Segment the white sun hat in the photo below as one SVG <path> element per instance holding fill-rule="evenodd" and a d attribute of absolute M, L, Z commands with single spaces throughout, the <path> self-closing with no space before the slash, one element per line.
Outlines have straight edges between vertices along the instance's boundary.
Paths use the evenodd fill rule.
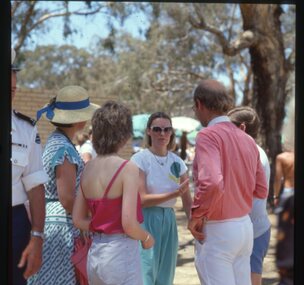
<path fill-rule="evenodd" d="M 55 123 L 66 124 L 70 124 L 87 121 L 91 119 L 94 113 L 100 106 L 96 104 L 90 103 L 90 101 L 87 90 L 79 86 L 67 86 L 58 91 L 57 95 L 50 103 L 46 105 L 41 109 L 37 111 L 37 120 L 39 120 L 42 114 L 47 120 Z"/>

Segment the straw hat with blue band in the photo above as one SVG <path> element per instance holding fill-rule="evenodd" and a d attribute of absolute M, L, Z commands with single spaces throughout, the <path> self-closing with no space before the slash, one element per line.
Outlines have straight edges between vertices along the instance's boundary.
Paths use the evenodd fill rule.
<path fill-rule="evenodd" d="M 86 121 L 91 119 L 93 114 L 100 106 L 96 104 L 90 103 L 88 92 L 83 88 L 79 86 L 68 86 L 61 89 L 58 93 L 54 101 L 45 106 L 41 109 L 37 111 L 37 120 L 39 120 L 42 115 L 48 120 L 55 123 L 65 124 L 69 124 Z"/>

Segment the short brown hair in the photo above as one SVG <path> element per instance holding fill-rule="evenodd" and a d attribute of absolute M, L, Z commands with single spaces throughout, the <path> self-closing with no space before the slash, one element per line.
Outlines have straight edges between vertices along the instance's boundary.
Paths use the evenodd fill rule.
<path fill-rule="evenodd" d="M 232 122 L 237 126 L 239 127 L 243 122 L 246 126 L 245 132 L 253 138 L 256 139 L 259 130 L 260 122 L 258 115 L 254 109 L 248 106 L 241 106 L 233 108 L 227 114 Z"/>
<path fill-rule="evenodd" d="M 122 104 L 118 103 L 114 101 L 107 101 L 103 106 L 96 110 L 92 118 L 92 140 L 93 146 L 96 151 L 97 155 L 103 155 L 113 153 L 118 151 L 127 141 L 131 137 L 133 132 L 131 111 L 127 107 Z"/>
<path fill-rule="evenodd" d="M 152 124 L 155 119 L 160 118 L 168 119 L 170 122 L 170 123 L 172 127 L 172 122 L 170 116 L 167 114 L 163 112 L 156 112 L 152 114 L 151 114 L 148 120 L 146 130 L 150 128 Z M 169 143 L 167 147 L 168 150 L 170 150 L 174 149 L 175 145 L 175 133 L 173 128 Z M 151 146 L 152 145 L 152 141 L 150 136 L 147 134 L 147 130 L 145 135 L 147 146 Z"/>
<path fill-rule="evenodd" d="M 226 113 L 232 106 L 232 101 L 229 95 L 228 94 L 226 89 L 223 84 L 215 80 L 210 79 L 206 79 L 201 81 L 200 82 L 194 92 L 194 101 L 198 100 L 205 105 L 207 109 L 223 113 Z"/>

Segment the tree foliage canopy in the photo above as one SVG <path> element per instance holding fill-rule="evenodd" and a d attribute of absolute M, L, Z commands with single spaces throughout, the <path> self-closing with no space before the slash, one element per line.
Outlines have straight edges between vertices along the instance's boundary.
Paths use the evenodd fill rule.
<path fill-rule="evenodd" d="M 35 33 L 46 33 L 50 28 L 47 19 L 62 16 L 65 23 L 63 33 L 66 37 L 72 37 L 73 33 L 82 32 L 74 30 L 69 19 L 73 15 L 91 17 L 93 22 L 97 13 L 102 13 L 108 20 L 108 25 L 110 32 L 108 38 L 102 38 L 87 52 L 91 54 L 91 58 L 98 56 L 101 60 L 96 59 L 90 66 L 92 74 L 99 72 L 91 69 L 104 62 L 111 63 L 111 70 L 115 69 L 120 74 L 112 73 L 113 77 L 106 77 L 108 91 L 111 85 L 115 87 L 115 91 L 120 91 L 117 87 L 126 83 L 136 99 L 136 112 L 143 108 L 147 112 L 143 103 L 147 102 L 145 94 L 156 94 L 155 98 L 169 97 L 164 100 L 164 106 L 170 106 L 167 101 L 175 101 L 171 106 L 188 98 L 194 83 L 199 79 L 209 76 L 227 78 L 226 83 L 237 103 L 252 104 L 252 72 L 248 50 L 244 43 L 240 44 L 240 38 L 243 33 L 241 23 L 241 14 L 239 5 L 211 4 L 172 3 L 136 3 L 83 1 L 82 6 L 73 10 L 67 1 L 62 1 L 50 6 L 40 4 L 36 1 L 13 1 L 12 11 L 13 15 L 13 35 L 17 40 L 15 46 L 18 50 L 22 46 L 26 48 L 31 36 Z M 149 23 L 144 40 L 135 39 L 129 34 L 125 33 L 112 23 L 116 21 L 122 23 L 133 13 L 142 11 L 145 15 L 144 21 Z M 294 60 L 294 6 L 290 6 L 286 13 L 282 15 L 282 27 L 287 54 Z M 93 80 L 83 83 L 96 89 L 96 80 L 104 82 L 98 75 L 82 75 L 70 64 L 65 68 L 68 80 L 57 80 L 64 83 L 73 78 L 81 82 L 84 78 Z M 45 82 L 50 76 L 44 76 L 46 80 L 40 79 L 41 87 L 51 88 L 56 85 L 55 79 Z M 52 61 L 65 66 L 64 56 L 60 61 L 60 55 L 54 58 L 55 50 L 51 55 Z M 123 66 L 124 59 L 123 54 L 132 58 L 132 66 L 127 63 L 127 71 Z M 29 74 L 23 82 L 27 81 L 27 86 L 37 86 L 37 78 L 31 82 Z M 124 98 L 132 99 L 132 95 L 124 90 Z M 55 66 L 51 68 L 53 76 L 58 76 Z M 250 34 L 244 32 L 243 39 L 248 40 Z M 79 51 L 84 64 L 86 60 L 83 57 L 85 51 Z M 21 51 L 19 59 L 25 63 L 24 55 Z M 77 53 L 76 47 L 71 54 L 75 57 Z M 50 75 L 50 70 L 44 69 L 44 73 Z M 28 22 L 23 15 L 30 15 Z M 136 72 L 141 75 L 135 80 Z M 27 61 L 31 61 L 29 54 L 27 54 Z M 151 108 L 161 106 L 152 104 Z M 138 82 L 141 77 L 145 82 Z M 27 69 L 27 73 L 31 73 L 31 69 Z M 82 72 L 87 68 L 83 65 Z M 143 102 L 137 100 L 145 98 Z M 150 84 L 146 83 L 149 77 Z M 173 89 L 170 85 L 175 85 Z"/>
<path fill-rule="evenodd" d="M 194 116 L 191 110 L 192 100 L 192 91 L 199 79 L 211 77 L 224 81 L 236 103 L 250 105 L 256 109 L 261 118 L 261 142 L 268 153 L 272 162 L 281 149 L 281 129 L 285 113 L 284 109 L 289 90 L 292 90 L 294 69 L 295 47 L 295 5 L 283 6 L 275 4 L 226 4 L 131 2 L 105 2 L 83 1 L 81 9 L 73 10 L 68 1 L 55 2 L 52 6 L 42 4 L 37 1 L 12 1 L 13 34 L 16 50 L 20 49 L 19 60 L 23 63 L 25 72 L 20 72 L 19 84 L 27 87 L 56 89 L 67 84 L 79 84 L 104 96 L 115 94 L 132 107 L 134 113 L 142 113 L 163 110 L 172 115 L 185 115 Z M 108 21 L 109 35 L 105 38 L 100 37 L 89 49 L 81 49 L 71 45 L 55 46 L 57 45 L 39 46 L 34 50 L 26 49 L 33 33 L 46 33 L 51 28 L 48 24 L 47 19 L 60 16 L 64 18 L 63 34 L 68 37 L 79 31 L 74 30 L 70 20 L 72 16 L 85 16 L 93 19 L 101 13 Z M 135 13 L 142 13 L 143 17 L 139 19 L 139 29 L 143 37 L 139 38 L 128 33 L 118 26 Z"/>

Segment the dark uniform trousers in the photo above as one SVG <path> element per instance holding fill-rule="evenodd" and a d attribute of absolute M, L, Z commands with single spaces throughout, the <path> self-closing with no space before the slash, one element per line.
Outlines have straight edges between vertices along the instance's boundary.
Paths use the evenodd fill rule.
<path fill-rule="evenodd" d="M 12 273 L 13 285 L 26 285 L 27 283 L 26 279 L 23 277 L 23 273 L 26 267 L 21 268 L 17 267 L 19 262 L 23 251 L 26 247 L 28 243 L 30 238 L 31 224 L 29 220 L 25 206 L 22 204 L 12 207 L 12 244 L 13 254 L 12 259 L 13 257 Z"/>

